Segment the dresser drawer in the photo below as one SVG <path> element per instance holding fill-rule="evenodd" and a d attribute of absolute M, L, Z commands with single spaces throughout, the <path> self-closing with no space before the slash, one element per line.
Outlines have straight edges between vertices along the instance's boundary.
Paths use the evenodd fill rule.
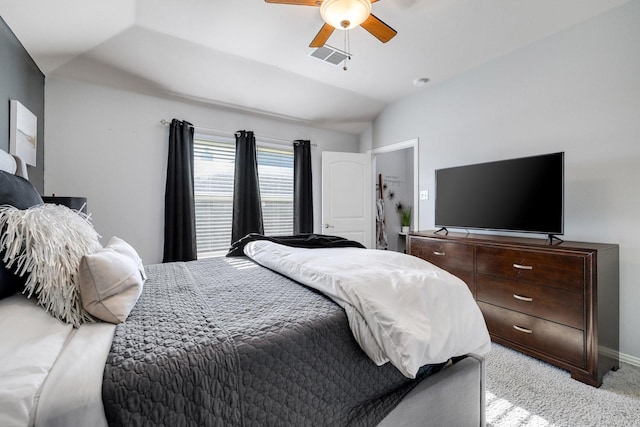
<path fill-rule="evenodd" d="M 545 353 L 556 358 L 572 364 L 577 367 L 585 368 L 585 340 L 583 331 L 525 314 L 509 310 L 479 301 L 478 304 L 485 318 L 486 324 L 492 335 L 531 349 L 532 351 Z"/>
<path fill-rule="evenodd" d="M 495 276 L 563 289 L 573 292 L 584 292 L 585 282 L 585 256 L 580 254 L 554 253 L 484 246 L 477 248 L 476 257 L 476 273 Z"/>
<path fill-rule="evenodd" d="M 473 271 L 474 254 L 474 250 L 473 246 L 459 243 L 442 241 L 435 239 L 431 239 L 417 238 L 410 236 L 410 254 L 428 261 L 450 272 L 453 270 L 458 270 Z"/>
<path fill-rule="evenodd" d="M 584 329 L 584 297 L 582 293 L 576 293 L 545 286 L 540 286 L 524 282 L 519 282 L 497 277 L 478 274 L 476 280 L 476 296 L 478 300 L 548 320 L 563 324 L 579 329 Z"/>

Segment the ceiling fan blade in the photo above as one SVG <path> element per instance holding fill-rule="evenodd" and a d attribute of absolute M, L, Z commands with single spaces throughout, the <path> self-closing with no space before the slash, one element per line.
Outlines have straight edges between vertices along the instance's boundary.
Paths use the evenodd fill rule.
<path fill-rule="evenodd" d="M 361 24 L 362 27 L 382 42 L 385 43 L 392 39 L 397 33 L 395 30 L 376 17 L 371 13 L 368 18 Z"/>
<path fill-rule="evenodd" d="M 295 5 L 314 6 L 319 6 L 322 2 L 318 0 L 266 0 L 264 1 L 268 3 L 283 4 Z"/>
<path fill-rule="evenodd" d="M 333 32 L 335 28 L 330 25 L 325 23 L 310 44 L 309 47 L 316 48 L 323 47 L 326 42 Z"/>

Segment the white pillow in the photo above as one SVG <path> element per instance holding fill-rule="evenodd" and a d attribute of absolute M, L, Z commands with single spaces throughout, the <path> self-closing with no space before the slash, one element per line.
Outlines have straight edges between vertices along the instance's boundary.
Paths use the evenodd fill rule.
<path fill-rule="evenodd" d="M 133 247 L 117 237 L 113 237 L 105 248 L 82 257 L 79 270 L 79 287 L 84 309 L 98 319 L 111 323 L 119 323 L 124 322 L 135 305 L 142 291 L 144 282 L 146 278 L 142 261 Z"/>
<path fill-rule="evenodd" d="M 22 210 L 6 205 L 0 207 L 0 228 L 3 232 L 0 242 L 0 252 L 5 251 L 3 261 L 8 269 L 27 277 L 24 292 L 30 298 L 34 293 L 38 302 L 45 310 L 57 318 L 76 327 L 85 322 L 94 321 L 83 308 L 77 286 L 77 275 L 79 263 L 82 256 L 100 249 L 99 237 L 86 215 L 62 205 L 42 204 Z"/>

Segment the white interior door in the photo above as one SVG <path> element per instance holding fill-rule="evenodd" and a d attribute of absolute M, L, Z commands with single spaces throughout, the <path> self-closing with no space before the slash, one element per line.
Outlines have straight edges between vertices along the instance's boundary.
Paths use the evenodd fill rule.
<path fill-rule="evenodd" d="M 322 152 L 322 234 L 335 235 L 358 241 L 370 249 L 372 241 L 372 203 L 371 158 L 370 154 L 334 152 Z"/>

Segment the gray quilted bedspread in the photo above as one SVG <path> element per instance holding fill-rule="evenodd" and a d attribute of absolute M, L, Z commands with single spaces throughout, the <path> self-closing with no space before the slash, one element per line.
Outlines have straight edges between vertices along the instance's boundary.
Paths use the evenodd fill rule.
<path fill-rule="evenodd" d="M 106 417 L 111 426 L 311 426 L 376 425 L 416 383 L 402 376 L 390 363 L 378 368 L 366 357 L 353 338 L 344 311 L 326 297 L 243 258 L 222 258 L 191 262 L 147 266 L 148 279 L 141 297 L 126 322 L 117 326 L 114 339 L 104 372 L 103 397 Z M 424 367 L 420 379 L 440 367 Z"/>

